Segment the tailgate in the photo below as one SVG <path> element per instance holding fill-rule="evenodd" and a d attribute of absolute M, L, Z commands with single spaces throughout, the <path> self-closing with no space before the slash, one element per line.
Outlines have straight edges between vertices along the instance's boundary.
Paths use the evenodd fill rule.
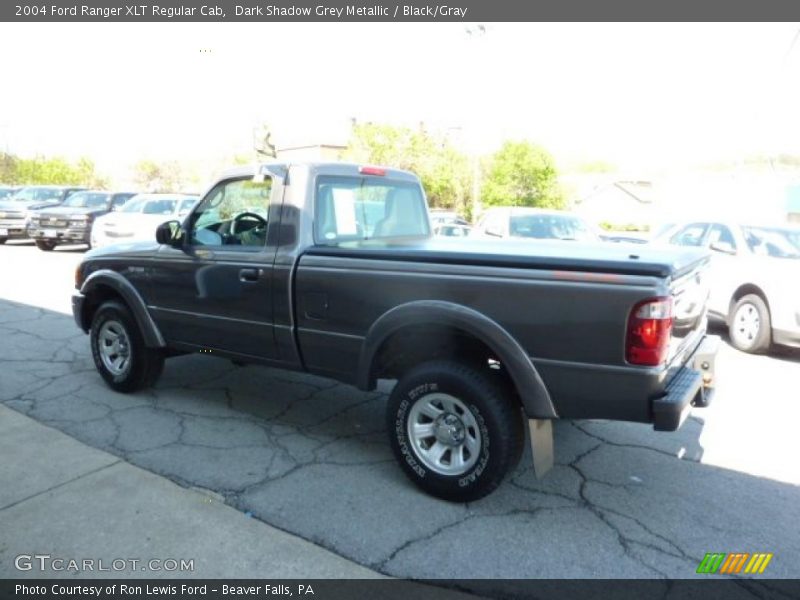
<path fill-rule="evenodd" d="M 670 368 L 676 368 L 684 365 L 691 354 L 702 340 L 706 332 L 707 322 L 707 303 L 709 294 L 708 273 L 709 259 L 705 256 L 684 268 L 671 280 L 670 291 L 673 301 L 673 310 L 674 318 L 667 363 Z"/>

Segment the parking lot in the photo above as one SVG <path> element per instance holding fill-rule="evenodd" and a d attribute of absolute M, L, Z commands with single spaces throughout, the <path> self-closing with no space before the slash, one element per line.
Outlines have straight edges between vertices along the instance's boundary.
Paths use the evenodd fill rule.
<path fill-rule="evenodd" d="M 70 311 L 73 271 L 83 252 L 67 246 L 45 254 L 29 244 L 10 243 L 0 249 L 0 402 L 41 422 L 185 486 L 209 489 L 239 510 L 387 575 L 416 578 L 691 578 L 706 552 L 772 552 L 768 575 L 775 578 L 800 578 L 800 470 L 798 441 L 800 353 L 787 351 L 771 356 L 750 356 L 723 344 L 718 361 L 718 390 L 713 407 L 696 411 L 677 433 L 657 433 L 645 425 L 597 421 L 557 422 L 555 429 L 556 467 L 544 480 L 536 481 L 528 452 L 514 474 L 490 497 L 464 506 L 428 497 L 410 484 L 392 458 L 383 428 L 386 381 L 382 392 L 365 393 L 327 379 L 253 366 L 241 367 L 202 354 L 171 359 L 156 389 L 131 395 L 116 394 L 106 387 L 92 364 L 87 337 L 75 326 Z"/>

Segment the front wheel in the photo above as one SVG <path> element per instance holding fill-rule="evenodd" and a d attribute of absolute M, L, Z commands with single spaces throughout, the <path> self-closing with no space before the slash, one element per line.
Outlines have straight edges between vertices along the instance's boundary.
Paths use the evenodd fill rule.
<path fill-rule="evenodd" d="M 120 392 L 131 392 L 152 386 L 163 371 L 164 355 L 160 350 L 147 347 L 135 320 L 127 307 L 120 302 L 110 301 L 101 305 L 97 310 L 92 321 L 90 340 L 93 358 L 96 367 L 107 384 L 113 389 Z"/>
<path fill-rule="evenodd" d="M 761 353 L 767 351 L 771 344 L 771 322 L 769 310 L 765 302 L 759 295 L 749 294 L 741 298 L 732 309 L 729 319 L 729 333 L 732 344 L 738 349 L 750 353 Z"/>
<path fill-rule="evenodd" d="M 497 488 L 505 476 L 519 461 L 524 443 L 523 423 L 519 407 L 485 374 L 478 370 L 448 361 L 433 361 L 417 366 L 399 380 L 390 396 L 387 408 L 387 427 L 393 452 L 407 476 L 427 493 L 447 500 L 463 502 L 481 498 Z"/>
<path fill-rule="evenodd" d="M 36 240 L 35 243 L 38 248 L 43 251 L 51 251 L 55 248 L 56 244 L 54 242 L 42 240 Z"/>
<path fill-rule="evenodd" d="M 0 245 L 4 245 L 6 242 L 8 238 L 4 237 L 0 237 Z"/>

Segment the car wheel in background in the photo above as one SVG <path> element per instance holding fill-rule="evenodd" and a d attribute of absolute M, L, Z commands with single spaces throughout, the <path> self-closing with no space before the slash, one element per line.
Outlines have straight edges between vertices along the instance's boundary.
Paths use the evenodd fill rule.
<path fill-rule="evenodd" d="M 38 248 L 43 251 L 51 251 L 55 248 L 56 244 L 52 242 L 40 240 L 36 240 L 35 243 Z"/>
<path fill-rule="evenodd" d="M 405 474 L 427 493 L 447 500 L 463 502 L 478 499 L 493 491 L 520 459 L 524 440 L 523 422 L 520 409 L 489 376 L 475 369 L 447 361 L 432 361 L 416 366 L 401 378 L 391 393 L 387 406 L 387 427 L 392 449 Z"/>
<path fill-rule="evenodd" d="M 136 322 L 129 310 L 123 303 L 110 301 L 101 305 L 97 310 L 92 321 L 90 340 L 92 354 L 96 368 L 109 386 L 118 392 L 131 392 L 152 386 L 157 380 L 163 370 L 164 356 L 160 350 L 147 347 Z"/>
<path fill-rule="evenodd" d="M 769 311 L 767 305 L 761 297 L 755 294 L 748 294 L 741 298 L 734 306 L 729 317 L 729 333 L 731 342 L 737 349 L 750 353 L 762 353 L 768 350 L 771 344 L 771 324 Z"/>
<path fill-rule="evenodd" d="M 0 237 L 0 245 L 1 245 L 5 244 L 8 238 L 4 237 Z"/>

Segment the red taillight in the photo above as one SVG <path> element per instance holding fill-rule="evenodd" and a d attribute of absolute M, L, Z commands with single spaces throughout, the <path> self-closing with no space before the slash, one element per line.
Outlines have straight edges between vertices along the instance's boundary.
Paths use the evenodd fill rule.
<path fill-rule="evenodd" d="M 626 337 L 626 362 L 637 365 L 658 366 L 666 360 L 673 322 L 672 299 L 668 297 L 648 299 L 635 305 L 629 316 Z"/>
<path fill-rule="evenodd" d="M 359 173 L 367 175 L 380 176 L 386 176 L 386 169 L 378 167 L 370 166 L 363 166 L 359 168 Z"/>

